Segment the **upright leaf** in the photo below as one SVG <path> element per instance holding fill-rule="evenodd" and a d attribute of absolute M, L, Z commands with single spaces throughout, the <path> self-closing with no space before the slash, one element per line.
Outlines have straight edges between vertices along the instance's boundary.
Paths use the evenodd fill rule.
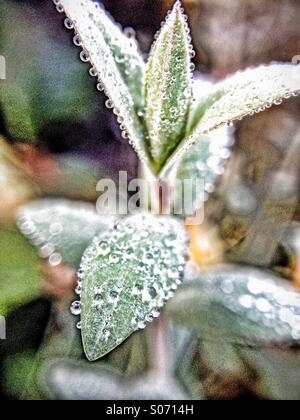
<path fill-rule="evenodd" d="M 78 269 L 83 253 L 96 235 L 101 233 L 113 226 L 114 218 L 107 216 L 101 216 L 96 213 L 94 207 L 88 204 L 59 199 L 45 199 L 32 202 L 26 205 L 19 210 L 17 219 L 17 223 L 22 233 L 38 248 L 40 257 L 46 258 L 54 265 L 63 262 L 75 269 Z"/>
<path fill-rule="evenodd" d="M 144 129 L 137 114 L 142 108 L 141 83 L 143 75 L 143 63 L 138 54 L 136 43 L 131 39 L 126 38 L 115 24 L 109 18 L 97 3 L 87 0 L 83 0 L 79 2 L 72 0 L 54 0 L 59 12 L 64 11 L 68 18 L 65 22 L 67 28 L 75 30 L 76 35 L 74 39 L 75 44 L 82 47 L 81 59 L 92 64 L 91 74 L 97 76 L 99 81 L 98 89 L 104 91 L 109 98 L 106 104 L 108 108 L 113 108 L 121 125 L 123 137 L 128 139 L 142 160 L 148 160 L 144 139 Z"/>
<path fill-rule="evenodd" d="M 187 249 L 186 237 L 183 225 L 175 219 L 166 217 L 155 217 L 149 214 L 140 214 L 121 221 L 114 228 L 94 241 L 93 245 L 86 251 L 79 274 L 81 290 L 81 323 L 84 348 L 88 359 L 93 361 L 103 356 L 115 348 L 136 330 L 145 328 L 147 322 L 158 316 L 160 309 L 173 293 L 180 283 L 185 264 L 185 257 Z M 80 303 L 76 302 L 71 306 L 74 314 L 80 314 Z"/>
<path fill-rule="evenodd" d="M 187 25 L 185 18 L 181 10 L 180 2 L 176 2 L 172 12 L 167 19 L 152 49 L 146 73 L 145 97 L 146 109 L 146 113 L 145 118 L 149 136 L 151 155 L 157 170 L 159 171 L 166 160 L 174 150 L 185 135 L 186 126 L 191 103 L 192 94 L 191 89 L 191 77 L 190 50 Z"/>
<path fill-rule="evenodd" d="M 175 162 L 201 135 L 206 134 L 222 125 L 229 124 L 237 120 L 240 120 L 247 116 L 261 112 L 275 105 L 280 105 L 284 100 L 300 94 L 300 66 L 278 63 L 265 66 L 261 66 L 257 68 L 239 72 L 214 87 L 210 95 L 209 95 L 198 103 L 192 112 L 190 117 L 188 126 L 190 131 L 184 140 L 177 149 L 166 165 L 165 170 Z"/>

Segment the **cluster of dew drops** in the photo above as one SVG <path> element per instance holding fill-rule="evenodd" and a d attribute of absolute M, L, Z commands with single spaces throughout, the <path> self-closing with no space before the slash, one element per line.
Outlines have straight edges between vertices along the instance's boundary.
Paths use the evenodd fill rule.
<path fill-rule="evenodd" d="M 287 76 L 284 71 L 285 67 L 290 65 L 288 64 L 282 64 L 282 69 L 280 73 L 274 72 L 274 74 L 269 73 L 265 74 L 264 72 L 269 66 L 263 65 L 257 68 L 250 68 L 247 70 L 241 70 L 237 72 L 235 76 L 240 79 L 239 85 L 236 81 L 232 87 L 230 83 L 226 89 L 226 80 L 224 84 L 226 92 L 226 96 L 233 97 L 239 102 L 240 91 L 244 91 L 245 87 L 248 91 L 248 96 L 241 105 L 241 115 L 232 119 L 227 122 L 227 126 L 233 126 L 234 122 L 243 120 L 247 116 L 253 116 L 269 109 L 274 106 L 278 106 L 282 105 L 284 101 L 294 97 L 298 97 L 300 94 L 300 90 L 296 90 L 291 92 L 288 86 L 286 86 L 284 81 Z M 252 103 L 259 102 L 262 94 L 261 87 L 264 82 L 267 86 L 269 82 L 272 78 L 272 84 L 281 84 L 282 93 L 277 97 L 272 97 L 266 98 L 265 102 L 254 109 L 252 109 Z M 255 72 L 255 82 L 250 91 L 246 84 L 249 84 L 248 73 L 254 70 Z M 216 106 L 215 111 L 211 118 L 219 118 L 222 114 L 221 110 Z M 270 72 L 274 71 L 270 67 Z M 250 111 L 248 108 L 250 103 Z"/>
<path fill-rule="evenodd" d="M 254 109 L 245 109 L 243 113 L 243 103 L 241 103 L 241 114 L 228 120 L 225 113 L 223 122 L 221 119 L 224 111 L 218 103 L 213 107 L 214 113 L 210 112 L 209 119 L 203 127 L 203 131 L 200 135 L 208 136 L 217 129 L 227 125 L 229 128 L 233 128 L 235 123 L 242 121 L 245 117 L 259 114 L 273 107 L 282 105 L 284 101 L 293 98 L 300 97 L 300 90 L 296 90 L 291 93 L 287 87 L 286 92 L 280 98 L 270 99 L 266 100 L 264 104 Z M 199 134 L 196 130 L 182 146 L 179 153 L 177 155 L 170 159 L 169 165 L 172 166 L 176 160 L 185 155 L 193 144 L 199 139 Z M 258 99 L 260 96 L 260 92 L 258 86 L 253 86 L 251 97 L 247 101 L 248 103 L 250 99 Z M 245 71 L 240 71 L 236 74 L 245 74 Z M 234 91 L 233 93 L 227 92 L 228 96 L 234 95 Z M 237 86 L 235 89 L 235 94 L 239 92 Z M 217 124 L 213 125 L 214 120 Z M 265 66 L 261 66 L 262 70 Z M 237 102 L 240 98 L 236 98 Z M 225 106 L 223 102 L 221 106 Z"/>
<path fill-rule="evenodd" d="M 176 290 L 181 283 L 185 267 L 187 247 L 187 237 L 183 226 L 178 222 L 168 218 L 157 219 L 152 216 L 142 214 L 116 223 L 114 230 L 110 235 L 97 238 L 84 255 L 78 274 L 78 282 L 76 290 L 77 295 L 81 297 L 85 285 L 85 281 L 88 277 L 99 278 L 98 284 L 93 287 L 93 299 L 92 308 L 97 311 L 107 309 L 114 312 L 120 299 L 127 294 L 126 287 L 130 288 L 130 293 L 133 298 L 135 312 L 130 326 L 135 330 L 144 329 L 147 322 L 151 322 L 159 316 L 161 307 L 163 307 L 166 301 L 173 297 Z M 117 279 L 113 286 L 113 290 L 108 289 L 107 283 L 101 276 L 101 272 L 108 267 L 120 266 L 120 273 L 124 265 L 129 263 L 138 274 L 138 280 L 132 284 L 124 284 L 124 278 Z M 76 316 L 81 315 L 82 303 L 78 299 L 71 306 L 71 312 Z M 103 334 L 108 340 L 107 325 Z M 80 321 L 76 327 L 81 328 Z"/>
<path fill-rule="evenodd" d="M 184 9 L 181 5 L 180 1 L 177 1 L 174 6 L 174 8 L 179 7 L 180 5 L 180 11 L 182 15 L 184 22 L 184 28 L 187 36 L 187 40 L 188 44 L 190 58 L 192 59 L 196 56 L 196 52 L 195 51 L 192 44 L 192 38 L 190 34 L 190 29 L 188 23 L 188 17 L 185 13 Z M 161 24 L 161 29 L 153 36 L 156 42 L 160 35 L 162 30 L 166 24 L 168 24 L 170 18 L 172 14 L 172 10 L 168 10 L 166 18 Z M 191 63 L 190 68 L 190 69 L 192 73 L 195 69 L 195 64 Z"/>
<path fill-rule="evenodd" d="M 272 336 L 275 341 L 283 336 L 291 337 L 291 340 L 300 341 L 300 296 L 291 287 L 283 288 L 277 278 L 272 278 L 269 273 L 261 272 L 254 270 L 250 273 L 245 270 L 230 275 L 206 276 L 205 281 L 205 287 L 209 286 L 211 290 L 217 287 L 219 298 L 226 308 L 241 316 L 241 320 L 247 319 L 258 324 L 262 331 L 263 339 L 267 339 L 265 328 L 269 329 L 268 334 Z"/>
<path fill-rule="evenodd" d="M 193 73 L 195 69 L 195 65 L 191 60 L 195 57 L 196 53 L 193 47 L 188 22 L 188 17 L 185 13 L 183 8 L 180 6 L 180 2 L 176 2 L 174 8 L 179 7 L 183 20 L 190 60 L 190 82 L 186 72 L 187 60 L 183 54 L 178 54 L 173 57 L 176 63 L 177 71 L 177 75 L 170 75 L 169 72 L 168 60 L 164 58 L 164 63 L 161 64 L 168 80 L 166 87 L 171 90 L 173 86 L 175 86 L 179 79 L 181 79 L 182 85 L 181 94 L 179 91 L 176 100 L 176 106 L 174 105 L 169 109 L 163 113 L 159 112 L 157 115 L 158 120 L 157 124 L 153 124 L 153 129 L 149 134 L 152 139 L 152 143 L 155 143 L 157 128 L 160 127 L 162 131 L 162 135 L 172 132 L 176 132 L 180 133 L 182 129 L 181 124 L 186 115 L 186 110 L 191 100 L 193 101 L 191 82 L 193 78 Z M 161 23 L 161 28 L 156 34 L 154 38 L 156 43 L 164 28 L 164 27 L 168 25 L 172 16 L 172 11 L 170 10 L 167 15 L 166 20 Z M 151 80 L 149 80 L 147 88 L 151 97 L 157 97 L 157 88 L 155 85 L 151 85 Z M 165 91 L 161 93 L 161 99 L 166 102 L 169 98 L 167 88 Z M 160 150 L 152 150 L 155 157 L 159 158 Z M 160 110 L 161 108 L 158 104 L 157 109 Z M 158 138 L 158 143 L 161 143 Z"/>
<path fill-rule="evenodd" d="M 75 34 L 73 40 L 74 45 L 82 49 L 80 53 L 80 59 L 85 63 L 91 62 L 91 67 L 89 71 L 90 76 L 97 78 L 97 90 L 104 93 L 108 99 L 105 102 L 106 108 L 111 109 L 116 116 L 118 124 L 120 125 L 121 134 L 122 138 L 128 141 L 138 155 L 141 161 L 145 162 L 148 159 L 146 154 L 130 134 L 127 125 L 132 122 L 134 124 L 129 114 L 126 117 L 126 124 L 124 118 L 121 114 L 120 109 L 115 104 L 99 73 L 93 63 L 89 53 L 84 46 L 84 43 L 79 34 L 76 30 L 76 26 L 70 17 L 66 17 L 64 24 L 68 30 L 74 30 Z M 131 46 L 134 47 L 136 44 L 135 38 L 136 34 L 133 28 L 124 28 L 123 33 L 128 39 L 132 40 Z M 53 0 L 53 2 L 56 6 L 57 11 L 60 13 L 65 13 L 64 7 L 59 0 Z M 124 57 L 115 57 L 116 64 L 119 64 L 123 62 L 128 51 L 124 51 Z M 95 2 L 93 5 L 96 9 L 104 9 L 104 7 L 101 3 Z M 140 109 L 137 113 L 139 118 L 144 118 L 144 111 Z M 125 98 L 131 107 L 134 105 L 131 97 Z M 124 73 L 130 78 L 129 69 Z"/>

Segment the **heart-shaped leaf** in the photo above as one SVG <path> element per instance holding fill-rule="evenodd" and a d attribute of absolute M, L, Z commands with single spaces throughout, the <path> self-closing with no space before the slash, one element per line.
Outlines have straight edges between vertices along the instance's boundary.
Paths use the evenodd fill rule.
<path fill-rule="evenodd" d="M 144 129 L 137 114 L 141 110 L 143 99 L 142 94 L 143 62 L 137 50 L 137 43 L 132 39 L 128 39 L 106 14 L 99 4 L 88 0 L 77 2 L 70 0 L 53 0 L 59 12 L 65 12 L 67 19 L 65 23 L 67 28 L 74 29 L 76 34 L 74 40 L 75 44 L 82 47 L 81 59 L 92 64 L 91 74 L 97 76 L 99 81 L 98 88 L 108 96 L 106 104 L 108 108 L 112 108 L 117 115 L 123 133 L 123 137 L 128 139 L 138 154 L 141 160 L 148 160 L 148 155 L 146 150 Z"/>
<path fill-rule="evenodd" d="M 145 97 L 146 107 L 146 112 L 145 119 L 149 134 L 151 155 L 159 171 L 163 164 L 176 147 L 180 141 L 184 137 L 192 98 L 192 91 L 190 53 L 187 24 L 181 9 L 180 2 L 176 2 L 172 12 L 168 17 L 152 49 L 146 73 Z"/>
<path fill-rule="evenodd" d="M 270 65 L 242 71 L 215 85 L 210 94 L 199 102 L 191 113 L 189 124 L 188 124 L 190 131 L 187 136 L 170 158 L 164 169 L 167 170 L 201 135 L 206 134 L 215 129 L 225 124 L 229 124 L 237 120 L 240 120 L 247 116 L 264 111 L 274 105 L 280 105 L 284 99 L 287 99 L 300 94 L 300 66 L 278 63 Z"/>
<path fill-rule="evenodd" d="M 222 266 L 216 269 L 202 272 L 196 269 L 186 271 L 185 283 L 177 293 L 175 297 L 167 306 L 167 312 L 172 318 L 185 325 L 196 330 L 206 337 L 242 343 L 259 344 L 300 344 L 300 294 L 280 278 L 264 271 L 240 266 Z"/>
<path fill-rule="evenodd" d="M 62 261 L 73 268 L 78 269 L 83 253 L 96 235 L 101 233 L 113 226 L 114 220 L 111 216 L 99 216 L 96 212 L 93 206 L 86 203 L 76 202 L 60 199 L 45 199 L 32 202 L 21 208 L 18 213 L 17 220 L 18 226 L 23 234 L 30 239 L 34 246 L 38 247 L 40 256 L 49 260 L 50 264 L 57 265 Z"/>
<path fill-rule="evenodd" d="M 88 248 L 84 256 L 79 274 L 81 289 L 81 322 L 83 342 L 86 355 L 89 360 L 96 360 L 111 351 L 128 337 L 136 330 L 145 328 L 147 322 L 158 316 L 160 309 L 169 298 L 173 296 L 174 292 L 180 283 L 183 274 L 187 249 L 187 243 L 185 231 L 183 225 L 175 219 L 167 217 L 156 217 L 149 214 L 139 214 L 120 221 L 114 228 L 95 240 L 92 246 Z M 73 313 L 79 314 L 80 310 L 79 302 L 72 305 Z"/>

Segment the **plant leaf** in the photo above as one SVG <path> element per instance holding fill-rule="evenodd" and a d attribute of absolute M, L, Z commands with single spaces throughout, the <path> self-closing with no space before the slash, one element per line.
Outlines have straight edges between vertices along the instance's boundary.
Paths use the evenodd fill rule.
<path fill-rule="evenodd" d="M 42 373 L 40 382 L 44 385 L 45 390 L 55 399 L 62 400 L 164 400 L 185 400 L 190 398 L 185 391 L 183 386 L 175 379 L 169 379 L 165 382 L 157 380 L 154 375 L 143 375 L 136 378 L 127 378 L 122 376 L 108 365 L 104 366 L 100 363 L 94 366 L 87 363 L 67 360 L 55 360 L 44 364 L 42 368 Z"/>
<path fill-rule="evenodd" d="M 51 398 L 58 400 L 68 400 L 72 401 L 81 400 L 100 400 L 123 399 L 125 392 L 121 383 L 122 378 L 119 374 L 109 367 L 101 366 L 95 368 L 87 363 L 67 360 L 55 360 L 50 362 L 46 362 L 41 371 L 40 382 L 43 386 L 48 394 L 50 393 Z"/>
<path fill-rule="evenodd" d="M 70 0 L 61 0 L 57 6 L 59 11 L 64 11 L 67 16 L 66 26 L 70 29 L 74 28 L 76 34 L 75 43 L 82 46 L 83 50 L 81 57 L 84 61 L 90 61 L 99 81 L 99 89 L 104 90 L 109 99 L 106 104 L 108 108 L 113 108 L 118 117 L 123 133 L 124 138 L 127 138 L 138 154 L 141 160 L 148 160 L 147 151 L 145 145 L 145 134 L 143 126 L 137 114 L 138 110 L 142 110 L 143 101 L 141 89 L 143 74 L 143 62 L 137 51 L 137 45 L 133 39 L 128 39 L 106 14 L 99 4 L 88 0 L 77 2 Z"/>
<path fill-rule="evenodd" d="M 88 14 L 90 20 L 102 34 L 104 39 L 110 50 L 121 76 L 128 88 L 132 96 L 137 111 L 142 111 L 144 106 L 144 99 L 143 84 L 145 64 L 141 55 L 138 50 L 138 46 L 134 36 L 126 36 L 118 25 L 99 2 L 95 3 L 89 0 L 85 0 L 81 1 L 81 8 L 82 6 Z M 64 6 L 66 10 L 70 10 L 71 2 L 73 11 L 73 2 L 66 0 L 62 0 L 61 3 Z M 79 12 L 80 6 L 77 2 L 76 7 Z"/>
<path fill-rule="evenodd" d="M 284 281 L 268 272 L 260 270 L 238 266 L 221 266 L 216 269 L 202 272 L 196 269 L 192 270 L 186 270 L 185 283 L 178 291 L 175 297 L 166 307 L 167 312 L 174 320 L 199 332 L 201 336 L 245 344 L 300 344 L 299 318 L 300 314 L 300 295 Z"/>
<path fill-rule="evenodd" d="M 180 186 L 180 188 L 175 189 L 175 203 L 182 202 L 182 186 L 184 186 L 185 197 L 191 197 L 190 203 L 185 202 L 184 216 L 192 216 L 195 211 L 202 208 L 208 194 L 213 192 L 217 177 L 223 173 L 226 160 L 231 156 L 231 149 L 234 139 L 230 134 L 228 128 L 222 127 L 206 136 L 199 137 L 199 139 L 182 158 L 179 163 L 177 171 L 176 178 L 181 184 L 174 184 Z M 199 194 L 197 187 L 197 182 L 201 188 L 204 187 L 203 194 Z M 187 180 L 191 180 L 191 183 L 185 183 Z"/>
<path fill-rule="evenodd" d="M 275 349 L 261 349 L 241 348 L 239 351 L 244 361 L 244 363 L 251 367 L 252 370 L 258 378 L 257 385 L 255 390 L 263 399 L 281 401 L 288 401 L 292 400 L 299 401 L 300 397 L 300 356 L 298 351 Z"/>
<path fill-rule="evenodd" d="M 167 19 L 152 49 L 147 67 L 146 76 L 145 94 L 146 112 L 145 119 L 149 134 L 151 155 L 158 170 L 161 168 L 168 157 L 172 153 L 184 136 L 188 119 L 192 96 L 192 89 L 189 46 L 187 30 L 187 24 L 181 10 L 180 3 L 176 2 L 172 12 Z"/>
<path fill-rule="evenodd" d="M 39 250 L 39 256 L 49 259 L 49 262 L 55 265 L 62 261 L 76 270 L 79 265 L 84 252 L 94 237 L 113 226 L 114 218 L 107 216 L 99 216 L 92 205 L 60 199 L 45 199 L 32 202 L 22 207 L 18 212 L 17 223 L 21 231 Z"/>
<path fill-rule="evenodd" d="M 73 122 L 85 122 L 89 118 L 90 108 L 96 104 L 97 94 L 90 89 L 90 80 L 84 76 L 84 69 L 74 57 L 69 45 L 64 45 L 60 42 L 59 25 L 52 27 L 47 19 L 42 18 L 43 9 L 26 3 L 0 1 L 0 47 L 1 55 L 5 56 L 8 69 L 7 80 L 0 82 L 0 104 L 6 129 L 10 137 L 17 142 L 37 144 L 45 127 Z M 11 22 L 15 22 L 15 30 L 11 30 Z M 35 24 L 38 20 L 39 26 Z"/>
<path fill-rule="evenodd" d="M 298 222 L 292 222 L 283 227 L 283 230 L 280 243 L 290 257 L 294 257 L 298 258 L 298 257 L 300 250 L 300 240 L 299 242 L 300 234 L 300 223 Z"/>
<path fill-rule="evenodd" d="M 6 229 L 0 229 L 0 313 L 3 317 L 20 306 L 25 304 L 40 296 L 40 271 L 39 260 L 34 250 L 22 236 L 18 231 Z"/>
<path fill-rule="evenodd" d="M 186 137 L 169 160 L 164 170 L 173 164 L 201 135 L 206 134 L 215 129 L 221 126 L 265 110 L 269 108 L 273 105 L 280 105 L 284 99 L 287 99 L 300 94 L 300 66 L 278 63 L 239 72 L 226 80 L 216 85 L 210 94 L 204 99 L 200 101 L 191 113 L 189 124 L 188 124 L 190 131 Z"/>
<path fill-rule="evenodd" d="M 185 257 L 187 249 L 186 237 L 183 225 L 175 219 L 166 217 L 155 217 L 149 214 L 139 214 L 120 221 L 114 230 L 109 231 L 95 240 L 93 244 L 84 255 L 79 276 L 82 282 L 81 309 L 82 334 L 84 347 L 87 358 L 93 361 L 103 356 L 112 350 L 132 334 L 136 330 L 145 328 L 147 322 L 158 316 L 160 309 L 169 298 L 173 296 L 173 292 L 180 282 L 185 263 Z"/>

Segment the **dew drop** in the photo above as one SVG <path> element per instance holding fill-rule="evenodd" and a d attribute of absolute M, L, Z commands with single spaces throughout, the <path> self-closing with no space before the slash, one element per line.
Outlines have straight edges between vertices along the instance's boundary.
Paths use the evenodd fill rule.
<path fill-rule="evenodd" d="M 123 32 L 126 37 L 131 38 L 129 39 L 135 38 L 136 34 L 135 30 L 133 28 L 129 27 L 128 28 L 124 28 L 124 31 Z"/>
<path fill-rule="evenodd" d="M 106 256 L 110 254 L 111 250 L 109 243 L 105 241 L 101 241 L 103 242 L 100 242 L 99 247 L 99 254 L 102 256 Z"/>
<path fill-rule="evenodd" d="M 110 294 L 110 298 L 114 300 L 116 300 L 118 298 L 119 294 L 117 291 L 111 291 Z"/>
<path fill-rule="evenodd" d="M 140 320 L 139 322 L 138 320 L 137 327 L 139 330 L 142 330 L 146 328 L 146 324 L 144 320 Z"/>
<path fill-rule="evenodd" d="M 84 51 L 81 51 L 80 55 L 80 59 L 84 62 L 88 62 L 90 58 L 88 52 L 86 50 L 82 50 Z"/>
<path fill-rule="evenodd" d="M 109 338 L 111 334 L 109 330 L 105 328 L 105 329 L 102 330 L 102 335 L 104 340 L 107 341 Z"/>
<path fill-rule="evenodd" d="M 80 284 L 78 284 L 75 290 L 75 293 L 79 296 L 81 296 L 82 292 L 82 285 Z"/>
<path fill-rule="evenodd" d="M 53 253 L 49 258 L 49 264 L 54 267 L 60 265 L 62 262 L 62 256 L 58 253 Z"/>
<path fill-rule="evenodd" d="M 157 295 L 157 291 L 154 287 L 150 287 L 149 289 L 148 287 L 148 292 L 151 299 L 154 299 Z"/>
<path fill-rule="evenodd" d="M 66 18 L 64 22 L 65 27 L 70 30 L 74 28 L 74 25 L 71 19 L 67 18 Z"/>
<path fill-rule="evenodd" d="M 111 99 L 107 99 L 109 100 L 106 100 L 105 105 L 108 109 L 110 109 L 114 108 L 114 104 L 112 100 Z"/>
<path fill-rule="evenodd" d="M 98 75 L 97 71 L 95 67 L 91 67 L 89 71 L 90 76 L 95 77 L 99 76 Z"/>
<path fill-rule="evenodd" d="M 96 293 L 94 296 L 94 303 L 98 303 L 102 301 L 103 299 L 103 295 L 101 293 L 97 292 Z"/>
<path fill-rule="evenodd" d="M 79 47 L 80 46 L 82 45 L 82 41 L 79 35 L 78 34 L 74 36 L 73 41 L 74 45 Z"/>
<path fill-rule="evenodd" d="M 76 316 L 80 315 L 81 313 L 81 303 L 80 301 L 76 301 L 72 303 L 71 308 L 71 313 Z"/>
<path fill-rule="evenodd" d="M 101 92 L 103 92 L 105 89 L 105 87 L 100 81 L 97 85 L 97 90 Z"/>

